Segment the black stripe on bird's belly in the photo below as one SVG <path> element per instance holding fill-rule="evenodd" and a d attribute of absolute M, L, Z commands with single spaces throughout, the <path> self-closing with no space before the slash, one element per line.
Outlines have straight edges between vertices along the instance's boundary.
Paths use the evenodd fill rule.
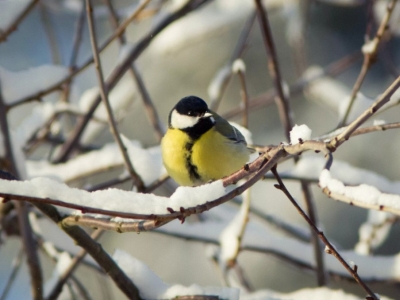
<path fill-rule="evenodd" d="M 188 142 L 185 144 L 186 156 L 186 167 L 188 171 L 191 181 L 194 182 L 201 181 L 201 177 L 198 173 L 197 166 L 192 163 L 192 148 L 194 144 L 194 141 L 190 141 L 192 142 Z"/>

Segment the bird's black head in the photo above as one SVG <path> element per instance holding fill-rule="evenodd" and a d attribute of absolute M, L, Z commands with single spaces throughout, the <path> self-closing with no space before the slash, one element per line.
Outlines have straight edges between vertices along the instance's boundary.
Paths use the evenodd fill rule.
<path fill-rule="evenodd" d="M 214 126 L 215 121 L 205 101 L 198 97 L 194 96 L 189 96 L 181 99 L 174 107 L 169 115 L 169 128 L 179 129 L 186 132 L 194 139 L 199 138 L 203 133 L 207 131 Z"/>
<path fill-rule="evenodd" d="M 182 115 L 185 115 L 195 117 L 200 117 L 204 115 L 208 110 L 208 107 L 205 101 L 198 97 L 194 96 L 188 96 L 183 98 L 176 104 L 175 108 L 178 113 Z"/>

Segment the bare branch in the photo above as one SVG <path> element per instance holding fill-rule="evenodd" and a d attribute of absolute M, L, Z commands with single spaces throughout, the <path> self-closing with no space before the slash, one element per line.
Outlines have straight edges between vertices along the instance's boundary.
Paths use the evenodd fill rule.
<path fill-rule="evenodd" d="M 369 43 L 363 46 L 366 47 L 372 47 L 372 49 L 364 51 L 364 61 L 358 77 L 353 87 L 348 106 L 344 115 L 342 119 L 339 123 L 337 127 L 339 128 L 345 126 L 352 107 L 363 82 L 369 69 L 372 64 L 376 59 L 377 54 L 380 42 L 386 29 L 397 0 L 393 0 L 388 4 L 385 17 L 382 20 L 378 30 L 373 40 L 366 43 Z"/>
<path fill-rule="evenodd" d="M 36 5 L 39 1 L 40 0 L 32 0 L 21 13 L 14 21 L 6 30 L 0 32 L 0 43 L 1 43 L 7 40 L 7 38 L 12 32 L 16 30 L 19 25 L 31 11 Z"/>
<path fill-rule="evenodd" d="M 297 203 L 285 186 L 278 173 L 275 167 L 270 171 L 272 171 L 276 178 L 278 182 L 277 188 L 283 192 L 295 207 L 299 213 L 306 221 L 313 230 L 319 237 L 329 250 L 329 254 L 332 254 L 344 267 L 351 275 L 371 297 L 370 299 L 379 300 L 376 295 L 372 291 L 364 282 L 359 276 L 357 272 L 346 262 L 335 248 L 329 241 L 326 237 L 322 231 L 320 231 L 307 215 L 301 208 Z"/>
<path fill-rule="evenodd" d="M 269 72 L 274 84 L 275 89 L 277 94 L 275 100 L 278 109 L 281 122 L 283 125 L 287 141 L 289 141 L 290 137 L 289 133 L 293 126 L 293 122 L 292 117 L 290 114 L 290 109 L 289 102 L 283 90 L 281 73 L 279 68 L 277 56 L 272 34 L 268 18 L 267 11 L 265 10 L 261 0 L 255 0 L 259 22 L 263 37 L 264 43 L 267 53 L 268 64 L 268 68 Z"/>
<path fill-rule="evenodd" d="M 365 122 L 374 114 L 385 104 L 390 100 L 390 98 L 394 93 L 400 86 L 400 75 L 387 89 L 370 107 L 355 120 L 350 124 L 346 128 L 344 131 L 332 139 L 329 143 L 328 147 L 333 151 L 339 146 L 347 140 L 352 135 L 355 130 Z"/>
<path fill-rule="evenodd" d="M 106 109 L 109 121 L 110 131 L 111 131 L 118 146 L 124 159 L 125 166 L 132 178 L 135 185 L 139 191 L 144 190 L 144 184 L 142 180 L 133 167 L 127 152 L 127 148 L 123 143 L 117 128 L 116 121 L 115 121 L 111 106 L 109 102 L 103 76 L 99 54 L 97 46 L 97 39 L 95 30 L 94 25 L 93 15 L 92 13 L 93 9 L 90 0 L 86 0 L 86 5 L 87 15 L 89 26 L 90 36 L 95 63 L 102 101 Z"/>

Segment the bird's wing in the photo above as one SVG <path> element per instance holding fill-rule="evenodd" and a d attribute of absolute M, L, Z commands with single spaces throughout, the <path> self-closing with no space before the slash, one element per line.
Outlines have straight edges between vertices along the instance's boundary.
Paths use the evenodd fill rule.
<path fill-rule="evenodd" d="M 236 143 L 242 143 L 246 145 L 247 145 L 246 141 L 244 137 L 240 132 L 238 129 L 233 126 L 223 118 L 216 113 L 212 112 L 214 118 L 216 122 L 216 130 L 220 132 L 221 134 L 225 136 L 230 140 Z"/>

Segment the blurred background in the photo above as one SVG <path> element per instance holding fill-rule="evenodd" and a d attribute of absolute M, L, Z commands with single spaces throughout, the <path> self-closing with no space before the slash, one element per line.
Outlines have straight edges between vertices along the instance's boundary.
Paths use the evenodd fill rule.
<path fill-rule="evenodd" d="M 220 69 L 229 62 L 244 25 L 253 11 L 254 5 L 252 1 L 215 0 L 205 5 L 176 22 L 156 37 L 135 63 L 165 125 L 170 110 L 180 98 L 189 95 L 198 95 L 210 103 L 209 86 Z M 379 22 L 377 7 L 370 7 L 369 1 L 296 1 L 292 0 L 276 1 L 265 1 L 284 82 L 291 87 L 310 66 L 324 67 L 342 58 L 359 52 L 365 41 L 367 27 L 371 26 L 372 37 L 378 26 L 376 22 L 370 25 L 371 15 Z M 0 67 L 16 72 L 46 64 L 69 65 L 76 23 L 82 6 L 80 0 L 60 1 L 40 1 L 13 33 L 0 46 Z M 219 277 L 206 255 L 207 245 L 154 232 L 140 234 L 107 232 L 99 240 L 110 254 L 116 249 L 123 249 L 144 262 L 167 283 L 220 285 Z M 399 171 L 400 163 L 400 133 L 396 130 L 366 134 L 353 138 L 334 153 L 334 160 L 343 160 L 354 166 L 376 172 L 393 181 L 400 181 Z M 301 288 L 317 286 L 314 273 L 300 268 L 272 255 L 244 251 L 238 258 L 255 290 L 265 288 L 282 292 L 290 292 Z M 368 216 L 366 210 L 328 199 L 314 184 L 312 188 L 321 228 L 338 249 L 352 249 L 358 241 L 358 229 Z M 259 96 L 274 87 L 267 70 L 267 57 L 259 24 L 255 21 L 241 57 L 246 66 L 246 80 L 250 99 Z M 387 88 L 395 78 L 399 57 L 399 39 L 392 31 L 384 40 L 376 63 L 371 66 L 360 91 L 372 101 Z M 320 136 L 334 129 L 338 122 L 338 113 L 308 93 L 289 94 L 296 125 L 305 124 L 313 130 L 312 137 Z M 120 83 L 127 82 L 129 96 L 132 102 L 118 125 L 119 131 L 129 138 L 140 141 L 145 148 L 159 145 L 144 112 L 141 98 L 132 80 L 127 75 Z M 252 205 L 287 222 L 306 228 L 306 224 L 282 193 L 273 187 L 274 180 L 266 180 L 256 184 L 252 190 Z M 265 101 L 264 105 L 250 111 L 249 126 L 254 144 L 263 145 L 278 144 L 286 139 L 275 104 Z M 127 29 L 127 42 L 133 46 L 161 17 L 165 10 L 171 10 L 186 1 L 151 1 L 150 7 L 163 7 L 160 11 L 133 23 Z M 86 267 L 79 267 L 77 278 L 99 290 L 93 292 L 94 299 L 108 299 L 122 297 L 113 284 L 99 275 L 94 277 Z M 76 76 L 71 91 L 70 102 L 77 103 L 86 90 L 98 86 L 95 71 L 92 66 Z M 10 263 L 19 247 L 19 239 L 10 239 L 0 246 L 0 291 L 10 271 Z M 218 110 L 221 115 L 240 105 L 241 99 L 239 78 L 232 76 Z M 103 41 L 113 32 L 107 10 L 102 1 L 95 1 L 95 19 L 99 43 Z M 334 78 L 349 94 L 362 66 L 362 53 L 359 59 Z M 383 255 L 394 255 L 400 251 L 399 235 L 400 228 L 396 222 L 392 227 L 389 237 L 374 253 Z M 106 77 L 120 60 L 122 54 L 119 44 L 115 42 L 100 55 Z M 29 292 L 27 271 L 19 272 L 18 284 L 13 287 L 7 299 L 27 299 Z M 9 112 L 10 122 L 15 128 L 36 104 L 29 103 Z M 92 55 L 86 23 L 77 60 L 77 66 Z M 370 284 L 376 292 L 396 299 L 400 293 L 399 284 Z M 354 283 L 332 278 L 329 285 L 362 296 L 364 292 Z M 113 1 L 120 16 L 125 17 L 127 11 L 136 5 L 136 1 Z M 104 130 L 90 142 L 99 146 L 114 140 L 108 130 Z M 388 122 L 398 121 L 399 107 L 394 107 L 378 117 Z M 296 49 L 300 51 L 293 36 L 297 30 L 302 32 L 304 56 L 296 60 Z M 287 181 L 287 187 L 302 205 L 300 185 L 293 181 Z M 64 244 L 68 238 L 55 227 L 45 233 Z M 42 257 L 45 278 L 49 278 L 53 266 L 49 259 Z M 10 7 L 10 1 L 0 2 L 0 20 Z M 302 15 L 304 28 L 297 28 L 298 9 Z M 45 97 L 45 101 L 57 101 L 59 94 L 55 93 Z M 161 187 L 154 193 L 168 195 L 171 189 Z M 238 115 L 230 120 L 240 123 L 242 117 Z M 40 150 L 33 155 L 34 160 L 42 157 Z M 288 162 L 281 169 L 289 169 L 292 165 Z M 118 187 L 125 189 L 131 188 L 127 183 Z"/>

